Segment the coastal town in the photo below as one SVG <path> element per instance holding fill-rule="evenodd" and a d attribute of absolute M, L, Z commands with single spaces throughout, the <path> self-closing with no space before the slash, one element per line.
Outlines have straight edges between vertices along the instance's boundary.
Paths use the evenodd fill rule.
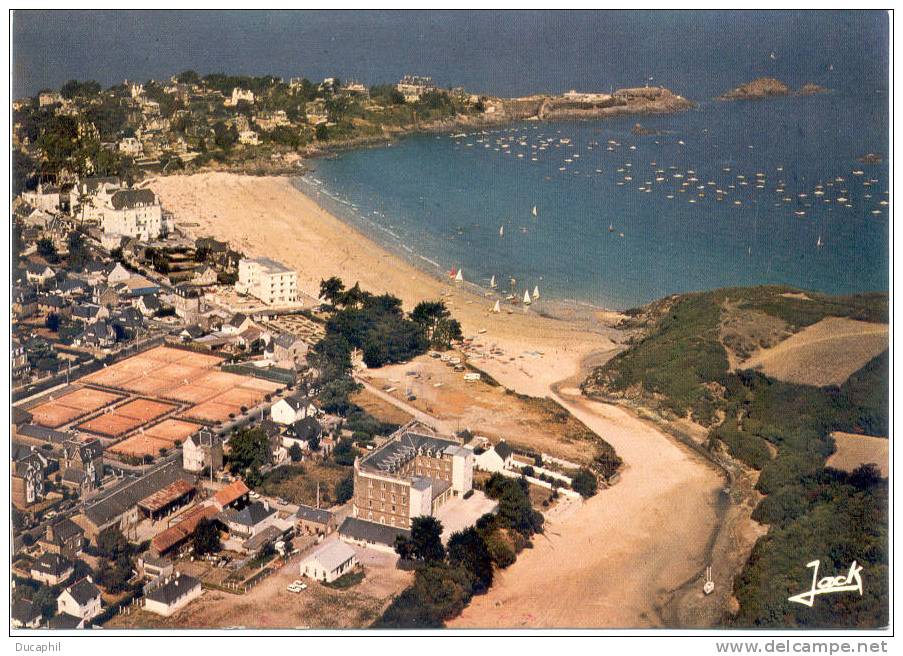
<path fill-rule="evenodd" d="M 553 446 L 544 453 L 513 432 L 482 436 L 477 425 L 450 425 L 418 407 L 416 392 L 435 376 L 451 388 L 491 390 L 467 359 L 482 348 L 477 335 L 465 336 L 442 302 L 420 303 L 407 317 L 393 307 L 392 296 L 376 296 L 330 276 L 311 294 L 292 267 L 269 257 L 243 253 L 238 245 L 201 232 L 191 216 L 171 212 L 148 182 L 202 157 L 189 133 L 226 153 L 230 149 L 216 134 L 223 124 L 239 149 L 273 145 L 285 132 L 318 134 L 336 127 L 322 98 L 369 98 L 366 87 L 329 80 L 314 88 L 305 80 L 271 84 L 289 94 L 315 94 L 303 115 L 273 108 L 269 95 L 235 86 L 228 97 L 185 74 L 159 87 L 128 83 L 105 92 L 70 87 L 16 103 L 15 153 L 32 164 L 14 207 L 11 465 L 14 530 L 12 627 L 24 628 L 205 626 L 205 613 L 227 618 L 246 596 L 266 594 L 266 605 L 293 603 L 291 625 L 385 621 L 413 577 L 400 563 L 478 560 L 481 570 L 472 590 L 488 588 L 492 566 L 510 566 L 547 514 L 579 503 L 616 475 L 617 460 L 609 446 L 606 459 L 569 461 Z M 390 352 L 348 344 L 338 321 L 355 312 L 385 313 Z M 316 616 L 326 597 L 359 586 L 366 606 L 345 608 L 340 619 Z M 408 76 L 390 91 L 400 107 L 437 92 L 428 78 Z M 191 111 L 173 108 L 220 105 L 211 115 L 227 117 L 206 131 L 189 128 Z M 424 362 L 397 381 L 373 376 L 368 368 L 413 360 Z M 396 622 L 412 610 L 400 603 Z"/>
<path fill-rule="evenodd" d="M 836 513 L 844 519 L 881 516 L 887 485 L 888 294 L 834 296 L 777 284 L 678 294 L 624 312 L 580 305 L 557 315 L 536 284 L 474 284 L 461 270 L 428 272 L 363 235 L 291 182 L 322 156 L 429 131 L 465 150 L 502 126 L 682 112 L 697 105 L 661 85 L 500 98 L 441 86 L 429 76 L 406 74 L 393 84 L 366 85 L 355 80 L 203 75 L 189 69 L 164 80 L 126 81 L 109 87 L 74 80 L 13 102 L 11 401 L 12 629 L 250 629 L 762 626 L 778 615 L 800 625 L 836 626 L 828 610 L 811 618 L 777 592 L 749 583 L 774 577 L 795 586 L 781 567 L 822 538 L 805 518 Z M 580 159 L 569 136 L 539 136 L 534 144 L 514 133 L 492 137 L 497 151 L 528 162 L 554 148 Z M 720 98 L 739 102 L 827 93 L 763 78 Z M 861 528 L 873 548 L 863 558 L 846 541 L 836 550 L 878 568 L 886 557 L 886 517 Z M 666 180 L 694 202 L 708 191 L 692 170 L 672 166 Z M 872 597 L 835 607 L 868 625 L 888 608 Z M 712 199 L 758 193 L 739 180 L 709 193 Z M 598 231 L 623 242 L 625 235 L 606 219 Z M 636 123 L 631 136 L 653 140 L 661 134 Z M 879 181 L 852 171 L 860 186 Z M 635 171 L 618 169 L 621 186 Z"/>

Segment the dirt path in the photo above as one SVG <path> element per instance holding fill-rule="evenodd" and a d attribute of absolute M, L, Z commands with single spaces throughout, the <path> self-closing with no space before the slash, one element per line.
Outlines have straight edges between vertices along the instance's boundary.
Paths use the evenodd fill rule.
<path fill-rule="evenodd" d="M 618 407 L 563 394 L 556 398 L 575 416 L 613 445 L 626 464 L 618 482 L 570 512 L 549 520 L 545 535 L 536 537 L 534 549 L 523 551 L 514 565 L 502 573 L 488 594 L 474 599 L 462 615 L 448 624 L 452 628 L 479 627 L 657 627 L 665 624 L 657 609 L 668 600 L 669 595 L 706 566 L 705 557 L 717 519 L 717 502 L 724 481 L 714 467 L 649 424 Z"/>

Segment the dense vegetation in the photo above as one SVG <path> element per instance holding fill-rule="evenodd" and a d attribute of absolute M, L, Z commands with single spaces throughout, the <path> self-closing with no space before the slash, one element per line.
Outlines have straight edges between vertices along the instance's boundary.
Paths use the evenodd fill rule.
<path fill-rule="evenodd" d="M 724 445 L 733 456 L 761 472 L 756 488 L 766 496 L 752 517 L 769 525 L 769 532 L 757 542 L 747 565 L 733 586 L 741 610 L 725 620 L 735 626 L 866 628 L 888 624 L 888 484 L 868 465 L 849 475 L 824 466 L 835 447 L 829 434 L 836 430 L 877 435 L 888 435 L 889 356 L 886 352 L 872 360 L 840 386 L 819 388 L 776 381 L 754 371 L 729 372 L 726 352 L 719 340 L 720 313 L 725 300 L 782 319 L 795 331 L 831 315 L 870 321 L 888 321 L 887 297 L 879 294 L 837 298 L 808 293 L 810 300 L 783 296 L 784 287 L 721 290 L 667 299 L 651 310 L 652 318 L 646 334 L 629 349 L 595 372 L 583 385 L 587 394 L 624 395 L 627 391 L 644 402 L 710 426 L 708 448 L 714 451 Z M 821 598 L 812 608 L 789 602 L 788 597 L 807 587 L 810 573 L 804 564 L 820 558 L 823 575 L 846 572 L 853 560 L 864 567 L 865 595 L 833 595 Z"/>
<path fill-rule="evenodd" d="M 485 484 L 485 493 L 499 502 L 498 514 L 485 514 L 474 526 L 451 535 L 446 550 L 441 541 L 442 523 L 432 517 L 424 516 L 413 519 L 410 538 L 399 537 L 394 548 L 405 562 L 411 562 L 416 568 L 414 584 L 396 597 L 374 626 L 385 628 L 435 628 L 459 614 L 466 607 L 473 595 L 485 592 L 492 584 L 495 567 L 506 568 L 515 561 L 517 552 L 528 546 L 531 537 L 542 530 L 543 516 L 532 508 L 526 480 L 508 478 L 495 473 Z"/>

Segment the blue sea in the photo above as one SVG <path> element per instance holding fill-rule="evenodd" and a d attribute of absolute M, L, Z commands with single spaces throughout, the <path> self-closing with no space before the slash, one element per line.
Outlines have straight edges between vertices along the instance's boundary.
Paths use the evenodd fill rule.
<path fill-rule="evenodd" d="M 180 70 L 356 79 L 371 83 L 395 81 L 405 73 L 432 75 L 439 85 L 503 96 L 661 84 L 699 103 L 697 108 L 680 114 L 581 122 L 523 123 L 477 133 L 410 136 L 388 147 L 364 149 L 313 162 L 314 171 L 297 184 L 382 243 L 438 275 L 459 267 L 468 281 L 486 286 L 493 275 L 503 292 L 540 288 L 543 297 L 620 308 L 632 306 L 672 293 L 731 285 L 782 283 L 833 294 L 889 289 L 888 20 L 887 12 L 658 12 L 402 12 L 15 12 L 13 21 L 13 90 L 18 96 L 74 78 L 95 78 L 108 85 L 127 79 L 165 78 Z M 809 81 L 833 89 L 829 94 L 748 102 L 720 102 L 710 98 L 764 74 L 774 76 L 796 88 Z M 856 160 L 869 151 L 885 157 L 883 164 L 864 164 Z M 637 137 L 630 132 L 636 121 L 658 134 Z"/>
<path fill-rule="evenodd" d="M 539 286 L 543 296 L 617 308 L 635 306 L 671 293 L 738 285 L 781 283 L 823 292 L 840 293 L 888 289 L 889 185 L 887 164 L 863 164 L 856 160 L 866 152 L 886 152 L 886 136 L 872 127 L 887 121 L 880 109 L 886 98 L 836 93 L 750 102 L 705 101 L 693 110 L 678 114 L 580 122 L 527 122 L 476 132 L 414 136 L 387 147 L 375 147 L 313 162 L 314 171 L 297 183 L 330 210 L 361 228 L 364 232 L 438 274 L 460 267 L 467 281 L 486 286 L 494 275 L 501 290 L 519 292 Z M 630 131 L 637 121 L 657 134 L 637 137 Z"/>

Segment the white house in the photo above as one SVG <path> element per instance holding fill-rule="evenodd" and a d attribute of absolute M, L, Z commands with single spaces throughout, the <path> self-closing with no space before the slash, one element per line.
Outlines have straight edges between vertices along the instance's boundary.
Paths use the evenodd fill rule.
<path fill-rule="evenodd" d="M 201 595 L 203 591 L 201 583 L 198 579 L 187 575 L 177 575 L 164 584 L 147 593 L 144 606 L 145 610 L 167 617 L 173 614 Z"/>
<path fill-rule="evenodd" d="M 219 518 L 228 528 L 231 534 L 247 538 L 253 537 L 275 523 L 278 518 L 278 514 L 274 508 L 270 508 L 268 502 L 257 501 L 246 506 L 240 510 L 233 508 L 228 508 L 220 513 Z"/>
<path fill-rule="evenodd" d="M 231 97 L 225 100 L 224 104 L 228 106 L 237 106 L 238 102 L 243 100 L 249 103 L 253 104 L 255 99 L 254 93 L 249 90 L 242 89 L 235 87 L 232 91 Z"/>
<path fill-rule="evenodd" d="M 271 406 L 271 418 L 273 422 L 283 425 L 290 425 L 307 417 L 316 415 L 317 411 L 316 407 L 305 397 L 300 394 L 295 394 L 281 399 Z"/>
<path fill-rule="evenodd" d="M 243 130 L 239 132 L 239 143 L 246 145 L 250 145 L 255 146 L 259 144 L 259 140 L 258 133 L 254 131 L 250 130 Z"/>
<path fill-rule="evenodd" d="M 65 588 L 57 598 L 57 606 L 58 612 L 82 619 L 90 619 L 102 613 L 101 598 L 101 593 L 90 577 L 86 577 Z"/>
<path fill-rule="evenodd" d="M 107 280 L 108 284 L 113 285 L 118 283 L 125 282 L 133 276 L 133 273 L 124 267 L 121 263 L 117 262 L 107 275 Z"/>
<path fill-rule="evenodd" d="M 45 186 L 39 183 L 36 189 L 32 191 L 23 191 L 21 195 L 23 200 L 35 208 L 51 214 L 60 210 L 60 188 L 53 186 Z"/>
<path fill-rule="evenodd" d="M 146 241 L 159 237 L 163 230 L 162 208 L 156 195 L 151 189 L 121 189 L 113 193 L 99 211 L 101 224 L 104 234 L 111 234 L 137 238 Z"/>
<path fill-rule="evenodd" d="M 333 581 L 352 570 L 358 563 L 355 550 L 345 542 L 339 541 L 332 541 L 322 546 L 301 562 L 300 567 L 300 575 L 319 581 L 328 583 Z"/>
<path fill-rule="evenodd" d="M 249 317 L 242 313 L 236 313 L 227 322 L 222 325 L 221 332 L 227 335 L 238 335 L 253 327 L 253 323 Z"/>
<path fill-rule="evenodd" d="M 118 142 L 118 148 L 119 152 L 132 157 L 138 157 L 142 155 L 143 151 L 143 147 L 140 141 L 134 137 L 125 137 Z"/>
<path fill-rule="evenodd" d="M 513 457 L 513 451 L 506 442 L 502 441 L 490 449 L 476 456 L 475 461 L 475 466 L 482 471 L 493 472 L 500 472 L 504 470 L 511 464 Z"/>
<path fill-rule="evenodd" d="M 74 570 L 73 564 L 66 558 L 58 554 L 48 552 L 39 557 L 33 564 L 30 571 L 31 578 L 51 586 L 56 585 L 66 580 L 73 574 Z"/>
<path fill-rule="evenodd" d="M 297 273 L 284 265 L 269 258 L 264 257 L 252 258 L 244 258 L 239 262 L 238 279 L 235 285 L 235 290 L 239 293 L 252 295 L 268 305 L 296 303 L 297 299 Z"/>
<path fill-rule="evenodd" d="M 223 468 L 223 446 L 221 438 L 208 429 L 204 429 L 186 439 L 182 446 L 183 464 L 183 469 L 192 472 L 199 472 L 209 468 L 216 472 Z"/>

